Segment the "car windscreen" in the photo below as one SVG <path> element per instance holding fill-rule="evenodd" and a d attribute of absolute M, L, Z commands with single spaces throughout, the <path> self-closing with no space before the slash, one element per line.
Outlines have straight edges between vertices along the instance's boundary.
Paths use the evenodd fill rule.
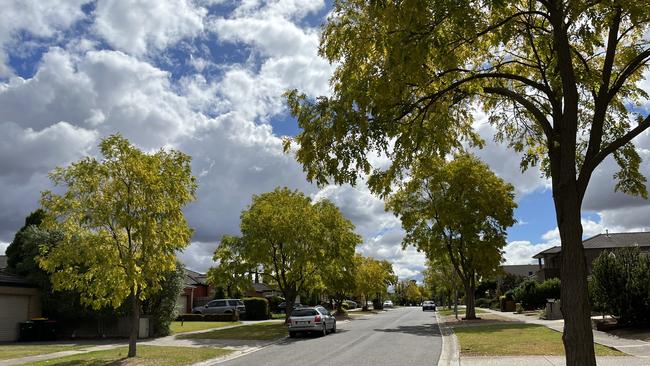
<path fill-rule="evenodd" d="M 317 311 L 314 309 L 296 309 L 298 310 L 294 310 L 291 314 L 291 316 L 295 317 L 312 316 L 319 315 Z"/>

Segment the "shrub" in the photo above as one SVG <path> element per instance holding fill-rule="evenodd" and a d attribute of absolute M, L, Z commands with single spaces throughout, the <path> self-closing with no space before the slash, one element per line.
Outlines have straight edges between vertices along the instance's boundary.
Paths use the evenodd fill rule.
<path fill-rule="evenodd" d="M 179 294 L 183 291 L 185 274 L 182 265 L 177 262 L 176 270 L 168 272 L 165 276 L 161 290 L 142 303 L 143 312 L 150 315 L 152 331 L 152 336 L 156 337 L 169 335 L 171 322 L 176 318 L 177 314 L 176 306 Z"/>
<path fill-rule="evenodd" d="M 618 324 L 646 324 L 650 322 L 650 257 L 646 254 L 642 254 L 638 247 L 633 248 L 624 248 L 609 252 L 604 252 L 593 262 L 592 279 L 592 302 L 605 311 L 618 318 Z"/>
<path fill-rule="evenodd" d="M 492 300 L 488 298 L 479 298 L 475 300 L 475 305 L 476 307 L 489 308 Z"/>
<path fill-rule="evenodd" d="M 269 318 L 269 308 L 267 299 L 258 297 L 254 297 L 252 298 L 244 298 L 243 301 L 246 308 L 246 320 L 265 320 Z"/>
<path fill-rule="evenodd" d="M 514 297 L 516 301 L 520 302 L 523 308 L 529 310 L 543 308 L 549 298 L 560 299 L 560 279 L 550 279 L 540 284 L 534 280 L 527 280 L 514 290 Z"/>

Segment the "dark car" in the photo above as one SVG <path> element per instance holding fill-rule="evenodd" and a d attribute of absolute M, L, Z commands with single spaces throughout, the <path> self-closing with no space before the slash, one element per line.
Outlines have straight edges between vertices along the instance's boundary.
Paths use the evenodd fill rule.
<path fill-rule="evenodd" d="M 281 302 L 278 306 L 279 309 L 285 309 L 287 306 L 286 302 Z M 294 303 L 293 307 L 294 309 L 298 308 L 303 307 L 303 305 L 299 303 Z"/>
<path fill-rule="evenodd" d="M 436 311 L 436 304 L 432 301 L 424 301 L 422 305 L 422 310 L 424 311 L 431 310 Z"/>

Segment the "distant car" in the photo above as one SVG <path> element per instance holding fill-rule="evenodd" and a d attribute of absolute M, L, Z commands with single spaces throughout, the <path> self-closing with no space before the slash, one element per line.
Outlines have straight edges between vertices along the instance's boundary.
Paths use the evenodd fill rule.
<path fill-rule="evenodd" d="M 195 307 L 192 311 L 193 314 L 232 314 L 234 311 L 238 311 L 242 316 L 246 312 L 244 304 L 240 299 L 217 299 L 209 302 L 205 305 L 200 307 Z"/>
<path fill-rule="evenodd" d="M 436 311 L 436 304 L 432 301 L 424 301 L 422 304 L 422 309 L 423 311 L 430 310 Z"/>
<path fill-rule="evenodd" d="M 383 307 L 386 308 L 392 308 L 393 306 L 393 302 L 390 300 L 385 300 L 383 303 Z"/>
<path fill-rule="evenodd" d="M 297 333 L 301 332 L 316 333 L 323 336 L 336 332 L 336 319 L 328 310 L 321 306 L 317 306 L 315 307 L 304 307 L 293 310 L 287 321 L 288 331 L 291 338 L 295 337 Z"/>
<path fill-rule="evenodd" d="M 367 301 L 366 304 L 367 307 L 369 308 L 373 306 L 373 302 L 371 301 Z"/>
<path fill-rule="evenodd" d="M 348 309 L 354 309 L 358 307 L 358 306 L 357 302 L 350 300 L 345 300 L 344 299 L 343 304 L 347 306 Z"/>

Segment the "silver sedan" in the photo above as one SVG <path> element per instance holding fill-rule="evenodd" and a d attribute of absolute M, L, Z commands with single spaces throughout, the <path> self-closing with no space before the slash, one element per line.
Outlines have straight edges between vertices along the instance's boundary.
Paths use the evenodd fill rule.
<path fill-rule="evenodd" d="M 288 328 L 290 337 L 295 337 L 298 332 L 310 332 L 317 333 L 324 336 L 331 332 L 332 333 L 336 333 L 336 319 L 328 310 L 320 306 L 315 307 L 305 307 L 293 310 L 293 311 L 287 321 Z"/>

